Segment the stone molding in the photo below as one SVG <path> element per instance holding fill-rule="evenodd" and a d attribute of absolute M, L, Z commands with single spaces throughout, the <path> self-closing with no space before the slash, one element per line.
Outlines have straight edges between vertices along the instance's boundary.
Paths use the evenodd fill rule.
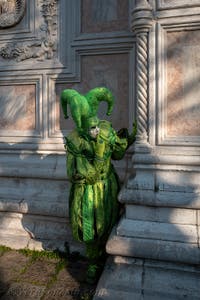
<path fill-rule="evenodd" d="M 193 243 L 173 241 L 169 241 L 156 239 L 147 238 L 128 237 L 126 233 L 122 236 L 116 235 L 116 229 L 114 228 L 108 241 L 106 247 L 107 253 L 113 255 L 117 255 L 129 257 L 135 257 L 139 258 L 152 259 L 160 261 L 168 261 L 176 263 L 183 263 L 194 264 L 198 265 L 200 262 L 200 250 L 197 243 Z M 159 222 L 158 225 L 159 228 Z"/>
<path fill-rule="evenodd" d="M 148 130 L 147 126 L 148 118 L 148 33 L 152 25 L 153 20 L 152 13 L 152 8 L 146 0 L 136 1 L 136 5 L 133 11 L 132 16 L 132 29 L 136 35 L 136 44 L 137 42 L 136 51 L 136 91 L 137 113 L 137 121 L 138 131 L 136 139 L 136 143 L 142 143 L 146 144 L 148 140 Z"/>

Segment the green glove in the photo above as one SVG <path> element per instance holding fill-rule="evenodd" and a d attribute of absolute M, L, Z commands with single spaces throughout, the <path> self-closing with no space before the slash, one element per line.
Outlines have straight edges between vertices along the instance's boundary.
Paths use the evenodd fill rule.
<path fill-rule="evenodd" d="M 127 148 L 133 144 L 133 143 L 136 139 L 137 129 L 137 125 L 136 120 L 133 124 L 133 126 L 131 134 L 130 135 L 127 128 L 123 128 L 118 131 L 117 134 L 121 139 L 123 138 L 127 139 L 128 144 Z"/>
<path fill-rule="evenodd" d="M 137 121 L 133 122 L 133 126 L 131 134 L 129 134 L 128 139 L 128 147 L 132 145 L 133 143 L 134 141 L 135 143 L 137 131 L 137 122 L 135 122 Z"/>

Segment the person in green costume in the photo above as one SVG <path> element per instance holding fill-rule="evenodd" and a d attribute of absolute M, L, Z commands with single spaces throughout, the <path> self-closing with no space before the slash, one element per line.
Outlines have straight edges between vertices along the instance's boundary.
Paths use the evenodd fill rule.
<path fill-rule="evenodd" d="M 136 125 L 134 125 L 132 133 L 129 135 L 128 130 L 124 128 L 117 132 L 113 128 L 111 122 L 104 120 L 99 120 L 97 116 L 98 106 L 98 101 L 107 101 L 110 113 L 113 109 L 114 99 L 110 91 L 105 88 L 95 88 L 84 96 L 80 94 L 80 99 L 85 99 L 79 105 L 79 93 L 70 89 L 64 90 L 61 95 L 61 102 L 64 113 L 66 109 L 65 105 L 70 103 L 71 113 L 76 127 L 65 139 L 65 145 L 67 152 L 67 172 L 71 185 L 69 200 L 69 208 L 70 220 L 73 236 L 77 240 L 85 243 L 86 247 L 86 254 L 90 262 L 87 274 L 87 279 L 91 281 L 95 279 L 101 259 L 105 254 L 105 245 L 112 228 L 119 216 L 119 205 L 117 199 L 118 192 L 120 187 L 118 177 L 111 161 L 113 159 L 118 160 L 122 159 L 128 147 L 134 142 L 136 134 Z M 87 106 L 85 111 L 83 108 L 84 101 Z"/>

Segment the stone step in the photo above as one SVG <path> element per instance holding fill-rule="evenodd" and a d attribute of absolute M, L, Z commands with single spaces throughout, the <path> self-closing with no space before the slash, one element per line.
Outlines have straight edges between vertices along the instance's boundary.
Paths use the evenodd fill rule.
<path fill-rule="evenodd" d="M 155 207 L 135 205 L 126 205 L 126 218 L 128 219 L 139 220 L 155 222 L 160 222 L 177 224 L 181 224 L 196 225 L 198 222 L 198 210 L 192 209 L 177 208 L 161 207 Z"/>
<path fill-rule="evenodd" d="M 163 207 L 175 207 L 190 209 L 200 209 L 200 191 L 188 192 L 163 191 L 155 191 L 154 189 L 150 190 L 140 190 L 135 189 L 135 190 L 130 188 L 128 189 L 124 187 L 125 188 L 122 188 L 119 194 L 118 198 L 121 203 L 124 203 L 134 205 L 152 206 Z"/>
<path fill-rule="evenodd" d="M 159 222 L 155 222 L 134 220 L 123 218 L 117 227 L 117 235 L 122 236 L 137 238 L 154 239 L 156 240 L 171 241 L 189 243 L 193 243 L 197 244 L 198 242 L 197 225 L 173 224 Z"/>
<path fill-rule="evenodd" d="M 107 252 L 112 255 L 119 255 L 123 256 L 143 258 L 169 261 L 186 263 L 191 264 L 200 264 L 200 249 L 197 243 L 179 242 L 175 241 L 152 239 L 154 238 L 135 237 L 131 237 L 121 236 L 117 235 L 116 228 L 114 228 L 107 243 L 106 248 Z"/>
<path fill-rule="evenodd" d="M 93 300 L 133 300 L 142 300 L 140 299 L 149 300 L 180 300 L 185 299 L 200 300 L 200 269 L 189 265 L 173 263 L 174 264 L 163 261 L 159 262 L 157 261 L 129 258 L 125 258 L 117 256 L 115 257 L 110 257 L 107 262 L 97 287 L 95 296 L 94 296 Z"/>

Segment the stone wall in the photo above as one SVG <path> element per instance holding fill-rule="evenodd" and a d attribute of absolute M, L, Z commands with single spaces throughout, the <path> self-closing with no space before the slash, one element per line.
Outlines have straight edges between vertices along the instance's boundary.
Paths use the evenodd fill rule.
<path fill-rule="evenodd" d="M 102 85 L 111 89 L 116 99 L 116 104 L 113 115 L 113 124 L 116 129 L 125 126 L 131 127 L 134 116 L 134 87 L 132 83 L 134 79 L 134 66 L 135 38 L 129 27 L 129 16 L 131 4 L 128 0 L 118 1 L 93 1 L 37 0 L 27 0 L 17 1 L 13 0 L 8 3 L 14 4 L 8 8 L 0 10 L 0 63 L 1 67 L 0 80 L 0 244 L 18 248 L 28 247 L 32 249 L 64 248 L 65 241 L 73 249 L 81 249 L 72 239 L 68 219 L 68 202 L 69 184 L 66 173 L 66 161 L 63 143 L 63 136 L 69 133 L 73 126 L 72 120 L 64 121 L 59 102 L 60 92 L 66 88 L 76 88 L 80 93 L 85 93 L 92 88 Z M 131 152 L 123 160 L 116 164 L 122 182 L 127 175 L 130 164 Z M 100 111 L 100 117 L 105 119 L 105 106 L 101 106 Z"/>
<path fill-rule="evenodd" d="M 126 212 L 114 230 L 107 244 L 107 252 L 112 255 L 99 284 L 99 291 L 94 299 L 184 299 L 200 299 L 199 274 L 200 256 L 200 164 L 200 133 L 199 112 L 200 108 L 199 71 L 199 62 L 200 5 L 199 1 L 169 0 L 140 0 L 135 3 L 132 13 L 132 29 L 136 36 L 136 99 L 138 130 L 132 161 L 134 169 L 134 174 L 130 175 L 119 196 L 119 201 L 125 204 Z"/>

